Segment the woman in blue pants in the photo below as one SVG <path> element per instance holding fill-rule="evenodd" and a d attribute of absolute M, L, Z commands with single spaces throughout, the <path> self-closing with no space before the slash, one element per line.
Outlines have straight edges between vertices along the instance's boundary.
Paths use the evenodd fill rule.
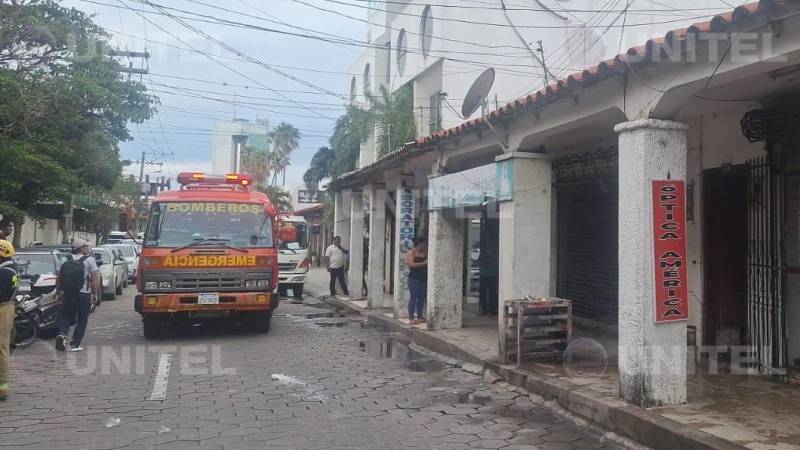
<path fill-rule="evenodd" d="M 426 322 L 422 315 L 425 306 L 427 293 L 427 240 L 423 237 L 417 237 L 413 239 L 414 247 L 408 251 L 405 257 L 405 262 L 409 268 L 408 281 L 408 286 L 410 297 L 408 306 L 409 320 L 410 324 L 415 325 Z"/>

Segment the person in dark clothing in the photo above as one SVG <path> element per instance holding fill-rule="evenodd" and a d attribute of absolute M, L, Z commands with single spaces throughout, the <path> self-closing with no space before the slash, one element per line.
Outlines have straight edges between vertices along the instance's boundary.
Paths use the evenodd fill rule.
<path fill-rule="evenodd" d="M 405 257 L 405 263 L 409 267 L 408 282 L 408 286 L 410 297 L 408 307 L 409 319 L 409 323 L 413 325 L 427 322 L 423 316 L 423 310 L 425 306 L 427 294 L 427 240 L 422 237 L 416 237 L 413 241 L 414 247 L 408 251 Z"/>
<path fill-rule="evenodd" d="M 479 288 L 479 306 L 481 315 L 497 315 L 499 306 L 498 289 L 499 279 L 498 266 L 499 264 L 498 251 L 496 244 L 490 242 L 485 246 L 484 251 L 479 258 L 480 281 Z"/>
<path fill-rule="evenodd" d="M 58 324 L 58 334 L 56 338 L 56 350 L 76 352 L 83 351 L 82 341 L 87 327 L 90 310 L 93 300 L 99 300 L 100 292 L 100 274 L 99 269 L 87 241 L 80 239 L 75 239 L 72 244 L 73 253 L 72 257 L 83 265 L 83 283 L 79 290 L 72 292 L 62 291 L 63 307 L 62 316 Z M 71 341 L 67 345 L 67 339 L 72 324 L 76 324 Z"/>
<path fill-rule="evenodd" d="M 10 359 L 11 332 L 13 328 L 15 313 L 15 305 L 14 301 L 19 283 L 19 276 L 15 265 L 12 259 L 15 253 L 15 249 L 11 243 L 5 240 L 0 240 L 0 401 L 5 401 L 10 393 L 11 357 Z"/>

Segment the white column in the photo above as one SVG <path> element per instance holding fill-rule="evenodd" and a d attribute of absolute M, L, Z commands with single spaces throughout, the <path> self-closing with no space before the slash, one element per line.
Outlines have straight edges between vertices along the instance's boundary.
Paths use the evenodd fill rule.
<path fill-rule="evenodd" d="M 498 328 L 502 328 L 506 310 L 503 306 L 506 301 L 530 296 L 539 297 L 546 297 L 554 294 L 551 284 L 552 208 L 552 174 L 551 161 L 544 155 L 514 152 L 498 157 L 498 164 L 511 164 L 513 200 L 500 203 L 499 288 L 499 301 Z M 502 353 L 502 342 L 499 347 Z"/>
<path fill-rule="evenodd" d="M 417 192 L 413 187 L 400 187 L 396 189 L 395 234 L 395 257 L 394 284 L 394 318 L 408 318 L 408 308 L 409 296 L 407 288 L 407 280 L 408 268 L 405 262 L 405 255 L 413 246 L 413 239 L 415 235 Z"/>
<path fill-rule="evenodd" d="M 353 191 L 351 196 L 350 229 L 350 244 L 349 248 L 350 254 L 349 262 L 350 262 L 348 281 L 348 286 L 351 300 L 358 300 L 362 298 L 363 261 L 364 244 L 363 246 L 364 230 L 363 194 L 357 191 Z"/>
<path fill-rule="evenodd" d="M 655 324 L 655 310 L 653 226 L 651 180 L 685 180 L 687 150 L 686 125 L 674 122 L 648 119 L 619 124 L 615 129 L 619 135 L 619 353 L 620 394 L 623 398 L 642 407 L 668 406 L 686 402 L 686 350 L 687 330 L 685 321 Z"/>
<path fill-rule="evenodd" d="M 428 258 L 427 315 L 429 329 L 461 328 L 463 316 L 463 272 L 465 219 L 457 217 L 455 209 L 434 210 L 429 213 Z"/>
<path fill-rule="evenodd" d="M 369 246 L 368 277 L 367 281 L 368 291 L 369 309 L 376 309 L 384 307 L 384 287 L 385 275 L 384 271 L 385 257 L 385 249 L 386 241 L 385 237 L 386 225 L 386 196 L 384 188 L 377 188 L 373 187 L 370 191 L 370 207 Z"/>
<path fill-rule="evenodd" d="M 350 224 L 351 202 L 351 190 L 339 191 L 335 193 L 334 229 L 333 231 L 334 235 L 340 237 L 342 242 L 341 243 L 344 248 L 348 248 L 350 244 Z"/>

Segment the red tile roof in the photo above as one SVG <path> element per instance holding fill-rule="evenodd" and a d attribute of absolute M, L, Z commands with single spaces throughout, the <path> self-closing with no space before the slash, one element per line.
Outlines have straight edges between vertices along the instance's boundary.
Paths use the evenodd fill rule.
<path fill-rule="evenodd" d="M 755 16 L 762 15 L 772 16 L 780 8 L 791 4 L 800 5 L 800 0 L 762 0 L 739 6 L 729 12 L 715 16 L 708 21 L 696 23 L 688 27 L 669 31 L 664 36 L 648 40 L 644 45 L 629 48 L 626 52 L 557 81 L 538 91 L 530 93 L 491 112 L 486 116 L 492 122 L 508 117 L 522 110 L 539 109 L 554 101 L 562 98 L 571 90 L 578 87 L 584 88 L 628 71 L 633 67 L 656 63 L 667 58 L 653 58 L 654 50 L 663 51 L 662 46 L 665 42 L 684 41 L 692 34 L 696 35 L 711 32 L 724 32 L 735 26 L 743 25 Z M 438 131 L 428 136 L 421 137 L 388 154 L 371 164 L 353 172 L 341 176 L 332 182 L 330 186 L 335 186 L 339 182 L 395 160 L 412 150 L 424 148 L 443 140 L 456 136 L 485 125 L 483 116 L 465 122 L 455 127 Z"/>

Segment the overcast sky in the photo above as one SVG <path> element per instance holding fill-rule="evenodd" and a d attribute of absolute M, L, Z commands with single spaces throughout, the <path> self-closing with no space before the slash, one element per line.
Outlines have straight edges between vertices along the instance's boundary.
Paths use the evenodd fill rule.
<path fill-rule="evenodd" d="M 229 49 L 225 49 L 138 0 L 62 0 L 63 4 L 95 15 L 95 21 L 114 35 L 113 43 L 123 50 L 150 52 L 149 74 L 141 77 L 161 100 L 158 116 L 142 125 L 132 127 L 134 140 L 122 144 L 122 157 L 134 160 L 139 159 L 142 151 L 148 152 L 148 158 L 164 162 L 163 166 L 146 167 L 145 172 L 153 176 L 170 175 L 186 170 L 210 170 L 212 131 L 216 120 L 229 120 L 233 117 L 251 119 L 268 118 L 272 125 L 285 121 L 300 129 L 303 135 L 300 147 L 293 155 L 287 178 L 287 185 L 299 184 L 316 148 L 327 144 L 335 120 L 343 111 L 343 100 L 273 72 L 257 64 L 244 61 Z M 188 20 L 190 24 L 236 50 L 263 63 L 276 66 L 287 74 L 319 87 L 344 95 L 347 83 L 346 69 L 359 53 L 359 48 L 283 35 L 278 33 Z M 221 19 L 276 29 L 304 33 L 286 26 L 280 22 L 363 41 L 367 31 L 364 23 L 312 8 L 292 0 L 152 0 L 156 4 Z M 329 4 L 324 0 L 302 0 L 324 7 L 336 9 L 356 17 L 365 17 L 365 11 Z M 202 55 L 170 46 L 191 47 L 216 56 L 228 69 Z M 188 15 L 175 10 L 168 10 L 174 16 Z M 299 106 L 283 98 L 280 94 L 303 105 Z M 127 170 L 138 175 L 138 166 Z M 141 65 L 140 60 L 133 60 L 134 68 Z M 274 89 L 281 94 L 270 92 L 266 87 Z M 126 5 L 141 13 L 126 9 Z"/>

